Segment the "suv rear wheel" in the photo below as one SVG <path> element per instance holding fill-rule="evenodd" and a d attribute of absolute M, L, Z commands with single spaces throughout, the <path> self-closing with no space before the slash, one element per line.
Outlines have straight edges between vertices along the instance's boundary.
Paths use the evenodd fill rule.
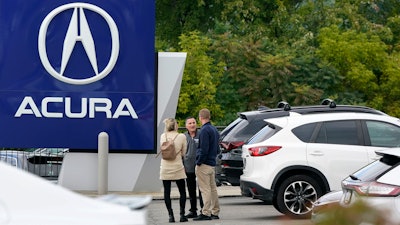
<path fill-rule="evenodd" d="M 296 175 L 290 177 L 282 182 L 283 183 L 274 190 L 278 190 L 276 197 L 276 206 L 277 210 L 288 216 L 292 218 L 298 219 L 303 218 L 309 218 L 312 208 L 313 203 L 322 195 L 322 189 L 316 180 L 311 177 L 304 175 Z"/>

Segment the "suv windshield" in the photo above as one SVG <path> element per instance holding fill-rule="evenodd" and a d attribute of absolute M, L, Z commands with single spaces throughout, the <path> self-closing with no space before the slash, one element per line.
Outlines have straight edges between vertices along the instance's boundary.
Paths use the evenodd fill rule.
<path fill-rule="evenodd" d="M 271 137 L 281 129 L 280 127 L 277 127 L 271 124 L 269 124 L 266 126 L 254 135 L 247 143 L 248 144 L 252 144 L 261 142 L 265 140 L 266 140 Z"/>
<path fill-rule="evenodd" d="M 357 179 L 365 182 L 369 181 L 373 181 L 377 179 L 377 177 L 393 166 L 393 164 L 398 163 L 398 159 L 392 161 L 390 157 L 384 157 L 368 165 L 356 172 L 351 176 L 353 179 Z"/>
<path fill-rule="evenodd" d="M 220 140 L 224 139 L 225 136 L 238 124 L 244 119 L 241 118 L 237 118 L 236 120 L 232 122 L 224 129 L 220 132 Z"/>
<path fill-rule="evenodd" d="M 245 141 L 266 125 L 266 122 L 262 120 L 254 121 L 250 124 L 249 121 L 245 119 L 240 119 L 241 121 L 235 126 L 232 129 L 223 139 L 224 140 L 221 141 L 226 142 Z"/>

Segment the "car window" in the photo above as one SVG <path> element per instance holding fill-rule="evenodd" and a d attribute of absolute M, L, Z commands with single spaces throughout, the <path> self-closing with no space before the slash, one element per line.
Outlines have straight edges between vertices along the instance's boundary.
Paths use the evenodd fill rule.
<path fill-rule="evenodd" d="M 271 137 L 281 129 L 281 128 L 273 126 L 274 125 L 267 125 L 259 131 L 253 136 L 251 137 L 247 143 L 248 144 L 252 144 L 261 142 L 265 140 L 266 140 Z"/>
<path fill-rule="evenodd" d="M 62 154 L 63 152 L 63 148 L 49 148 L 47 149 L 49 154 Z"/>
<path fill-rule="evenodd" d="M 344 121 L 328 121 L 323 123 L 316 138 L 315 142 L 318 143 L 335 144 L 356 145 L 360 145 L 358 136 L 357 131 L 357 125 L 356 121 L 350 120 Z"/>
<path fill-rule="evenodd" d="M 251 137 L 257 132 L 267 125 L 267 123 L 263 120 L 262 119 L 258 120 L 252 120 L 250 124 L 248 120 L 243 119 L 239 124 L 238 124 L 227 134 L 223 140 L 224 142 L 245 141 L 246 141 Z"/>
<path fill-rule="evenodd" d="M 55 154 L 59 153 L 62 149 L 52 148 L 48 148 L 47 151 L 49 154 Z"/>
<path fill-rule="evenodd" d="M 311 124 L 306 124 L 293 129 L 292 131 L 296 137 L 297 137 L 302 141 L 308 143 L 309 143 L 315 128 L 317 124 L 318 123 L 309 123 Z"/>
<path fill-rule="evenodd" d="M 366 124 L 368 131 L 370 139 L 371 146 L 384 147 L 396 147 L 400 146 L 400 127 L 390 124 L 378 121 L 366 121 Z"/>
<path fill-rule="evenodd" d="M 384 157 L 364 167 L 353 174 L 353 177 L 362 181 L 372 181 L 376 180 L 378 176 L 379 176 L 393 166 L 393 161 L 388 158 Z M 398 162 L 398 158 L 396 162 L 397 164 Z"/>
<path fill-rule="evenodd" d="M 220 140 L 222 140 L 236 125 L 240 123 L 243 119 L 239 117 L 240 118 L 238 118 L 232 122 L 224 129 L 220 132 Z"/>
<path fill-rule="evenodd" d="M 17 159 L 12 157 L 2 156 L 0 157 L 0 161 L 3 161 L 13 166 L 17 167 Z"/>

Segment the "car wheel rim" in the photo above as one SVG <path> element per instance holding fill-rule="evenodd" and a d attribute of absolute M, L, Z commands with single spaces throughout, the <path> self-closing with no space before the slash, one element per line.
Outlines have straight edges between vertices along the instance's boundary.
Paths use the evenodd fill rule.
<path fill-rule="evenodd" d="M 317 200 L 318 194 L 317 196 L 317 192 L 313 186 L 307 182 L 302 181 L 298 181 L 290 184 L 286 189 L 284 193 L 284 202 L 287 209 L 291 212 L 295 214 L 305 214 L 311 211 L 313 202 Z"/>

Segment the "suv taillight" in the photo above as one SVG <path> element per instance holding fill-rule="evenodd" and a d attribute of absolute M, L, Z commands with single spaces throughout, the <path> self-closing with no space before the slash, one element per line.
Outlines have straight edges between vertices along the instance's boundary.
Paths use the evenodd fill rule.
<path fill-rule="evenodd" d="M 282 148 L 281 146 L 259 146 L 257 147 L 252 147 L 248 149 L 249 152 L 251 156 L 264 156 L 274 152 Z"/>
<path fill-rule="evenodd" d="M 242 141 L 239 141 L 235 142 L 221 142 L 220 144 L 224 149 L 225 151 L 223 152 L 227 152 L 233 149 L 235 149 L 240 147 L 245 143 Z"/>
<path fill-rule="evenodd" d="M 359 195 L 364 196 L 386 197 L 391 197 L 398 196 L 400 193 L 400 187 L 376 182 L 367 182 L 365 183 L 361 183 L 356 185 L 346 184 L 344 186 L 345 188 L 354 189 Z"/>

